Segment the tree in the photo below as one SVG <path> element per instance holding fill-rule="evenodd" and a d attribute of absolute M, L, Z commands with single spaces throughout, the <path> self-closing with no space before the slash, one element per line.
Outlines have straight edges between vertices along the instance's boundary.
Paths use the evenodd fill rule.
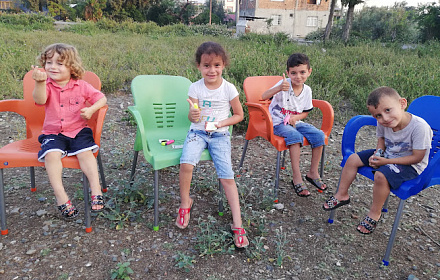
<path fill-rule="evenodd" d="M 332 0 L 330 7 L 330 11 L 327 25 L 326 26 L 324 36 L 324 43 L 329 40 L 333 24 L 334 12 L 335 7 L 336 3 L 337 0 Z"/>
<path fill-rule="evenodd" d="M 419 14 L 417 18 L 418 23 L 420 27 L 422 41 L 426 41 L 435 39 L 440 40 L 440 6 L 435 5 L 435 3 L 431 3 L 430 5 L 423 5 L 418 7 Z"/>
<path fill-rule="evenodd" d="M 342 38 L 345 43 L 345 45 L 348 41 L 353 20 L 354 16 L 354 8 L 355 6 L 364 2 L 363 0 L 341 0 L 342 6 L 348 6 L 346 17 L 346 21 L 344 26 Z"/>

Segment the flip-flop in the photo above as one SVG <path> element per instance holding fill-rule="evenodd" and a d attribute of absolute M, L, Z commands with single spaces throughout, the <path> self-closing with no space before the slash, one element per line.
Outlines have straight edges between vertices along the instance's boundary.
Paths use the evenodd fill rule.
<path fill-rule="evenodd" d="M 305 179 L 314 186 L 321 192 L 326 190 L 327 189 L 327 185 L 325 188 L 322 188 L 323 184 L 324 186 L 325 184 L 322 180 L 321 178 L 313 179 L 307 176 L 305 176 Z"/>
<path fill-rule="evenodd" d="M 189 208 L 179 208 L 178 212 L 178 216 L 176 220 L 176 226 L 180 228 L 181 229 L 185 229 L 188 225 L 186 226 L 182 226 L 184 225 L 185 217 L 188 213 L 188 223 L 189 225 L 190 214 L 191 209 L 193 205 L 193 200 L 191 200 L 191 203 Z"/>
<path fill-rule="evenodd" d="M 333 196 L 331 196 L 325 203 L 327 204 L 328 208 L 325 208 L 323 204 L 323 209 L 326 211 L 330 211 L 338 208 L 342 206 L 350 203 L 350 198 L 346 200 L 340 201 Z"/>

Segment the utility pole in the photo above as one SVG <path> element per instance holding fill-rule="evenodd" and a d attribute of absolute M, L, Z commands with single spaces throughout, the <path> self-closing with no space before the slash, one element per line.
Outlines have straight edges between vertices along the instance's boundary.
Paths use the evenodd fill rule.
<path fill-rule="evenodd" d="M 211 25 L 212 15 L 212 0 L 210 0 L 209 13 L 209 25 Z"/>

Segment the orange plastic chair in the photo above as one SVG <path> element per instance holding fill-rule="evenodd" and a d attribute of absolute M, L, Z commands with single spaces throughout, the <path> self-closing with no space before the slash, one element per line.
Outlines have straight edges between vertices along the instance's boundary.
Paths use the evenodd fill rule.
<path fill-rule="evenodd" d="M 283 137 L 274 135 L 272 118 L 268 109 L 270 104 L 270 100 L 261 100 L 262 95 L 265 91 L 273 86 L 282 79 L 282 76 L 253 76 L 245 79 L 243 87 L 247 102 L 245 104 L 248 108 L 249 119 L 242 156 L 240 161 L 239 168 L 242 168 L 249 141 L 259 136 L 270 142 L 277 149 L 276 176 L 274 194 L 274 202 L 277 203 L 278 199 L 279 174 L 281 168 L 284 164 L 284 159 L 287 148 Z M 325 145 L 328 145 L 328 138 L 331 132 L 334 120 L 334 112 L 332 107 L 328 101 L 313 99 L 313 106 L 321 110 L 322 114 L 322 122 L 321 129 L 325 135 Z M 322 179 L 325 157 L 325 147 L 324 145 L 320 166 L 320 175 Z M 283 164 L 280 163 L 281 155 L 284 150 Z M 308 141 L 304 137 L 304 145 L 309 145 Z"/>
<path fill-rule="evenodd" d="M 0 209 L 1 235 L 6 235 L 8 232 L 6 221 L 6 209 L 4 191 L 3 169 L 18 167 L 30 167 L 31 187 L 32 192 L 36 191 L 34 166 L 44 166 L 44 163 L 38 161 L 37 156 L 41 144 L 38 141 L 38 137 L 41 133 L 45 112 L 44 106 L 39 106 L 35 105 L 32 95 L 35 82 L 32 78 L 32 71 L 30 71 L 24 76 L 23 83 L 23 87 L 24 99 L 4 100 L 0 100 L 0 112 L 8 111 L 17 113 L 25 118 L 27 135 L 25 140 L 16 141 L 0 148 Z M 93 130 L 95 143 L 99 146 L 105 116 L 108 109 L 107 105 L 96 112 L 88 122 L 88 126 Z M 85 220 L 86 232 L 92 232 L 91 224 L 88 181 L 87 178 L 83 173 L 83 186 L 85 210 Z M 101 82 L 98 76 L 91 72 L 86 72 L 83 79 L 89 83 L 97 89 L 101 90 Z M 80 169 L 79 163 L 76 156 L 71 156 L 62 158 L 63 168 Z M 97 158 L 100 174 L 101 182 L 104 187 L 103 192 L 107 191 L 105 179 L 100 155 L 99 151 L 94 154 Z"/>

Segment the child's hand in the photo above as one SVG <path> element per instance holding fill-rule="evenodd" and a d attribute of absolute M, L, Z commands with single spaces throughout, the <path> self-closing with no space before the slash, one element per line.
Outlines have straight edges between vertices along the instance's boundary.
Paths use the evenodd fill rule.
<path fill-rule="evenodd" d="M 190 109 L 189 113 L 191 120 L 195 120 L 192 122 L 199 122 L 201 114 L 201 110 L 198 108 L 198 104 L 194 104 L 191 100 L 192 99 L 187 99 L 187 100 L 190 105 Z"/>
<path fill-rule="evenodd" d="M 369 159 L 369 165 L 374 168 L 377 168 L 383 165 L 387 164 L 387 160 L 386 158 L 374 155 L 372 155 Z"/>
<path fill-rule="evenodd" d="M 37 82 L 42 82 L 47 80 L 47 76 L 46 72 L 44 72 L 39 70 L 38 66 L 35 66 L 33 65 L 31 66 L 33 70 L 32 74 L 32 78 Z"/>
<path fill-rule="evenodd" d="M 80 116 L 84 119 L 89 120 L 92 116 L 94 112 L 90 107 L 86 107 L 80 110 L 80 113 L 81 111 Z"/>
<path fill-rule="evenodd" d="M 291 126 L 295 127 L 297 121 L 299 121 L 299 117 L 298 119 L 297 115 L 290 115 L 289 121 L 290 125 L 293 125 Z"/>
<path fill-rule="evenodd" d="M 290 87 L 290 85 L 286 78 L 284 72 L 283 74 L 283 81 L 280 86 L 281 86 L 281 91 L 289 91 Z"/>

